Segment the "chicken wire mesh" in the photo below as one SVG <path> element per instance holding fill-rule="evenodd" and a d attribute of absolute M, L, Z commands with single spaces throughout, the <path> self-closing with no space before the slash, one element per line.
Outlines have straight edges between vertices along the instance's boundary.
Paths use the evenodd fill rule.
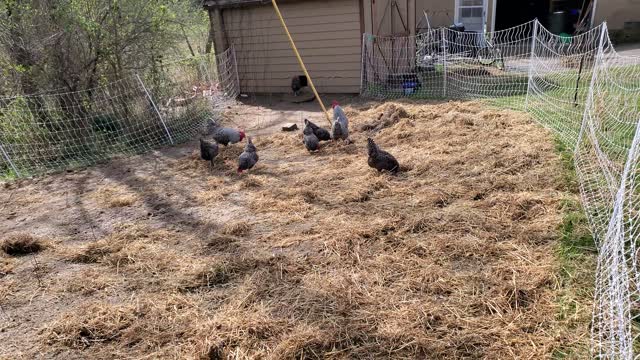
<path fill-rule="evenodd" d="M 640 59 L 618 55 L 611 45 L 605 26 L 602 30 L 580 132 L 575 150 L 576 170 L 579 175 L 584 207 L 598 243 L 598 266 L 596 278 L 593 325 L 593 354 L 600 357 L 630 359 L 638 356 L 638 319 L 639 313 L 637 247 L 639 211 L 638 169 L 640 156 Z"/>
<path fill-rule="evenodd" d="M 598 248 L 592 328 L 592 355 L 599 358 L 632 359 L 640 357 L 638 353 L 640 329 L 640 296 L 638 272 L 640 204 L 640 183 L 638 179 L 640 160 L 640 58 L 622 56 L 616 53 L 609 38 L 606 23 L 578 36 L 567 37 L 554 35 L 535 21 L 511 29 L 485 34 L 458 32 L 448 29 L 429 30 L 415 37 L 385 38 L 365 34 L 363 41 L 362 95 L 379 98 L 487 99 L 488 104 L 528 111 L 538 123 L 550 130 L 569 148 L 574 150 L 574 160 L 583 206 Z"/>
<path fill-rule="evenodd" d="M 230 49 L 219 55 L 204 55 L 167 64 L 147 72 L 143 75 L 133 74 L 122 79 L 93 89 L 74 92 L 49 92 L 41 94 L 0 98 L 0 173 L 19 177 L 93 164 L 119 155 L 139 153 L 159 147 L 182 142 L 192 138 L 208 118 L 218 116 L 219 111 L 240 94 L 234 48 Z"/>
<path fill-rule="evenodd" d="M 447 28 L 431 29 L 413 37 L 383 37 L 365 34 L 363 41 L 362 56 L 363 65 L 361 91 L 364 96 L 388 99 L 406 97 L 419 98 L 475 99 L 480 98 L 517 96 L 526 94 L 528 85 L 528 74 L 533 34 L 537 25 L 536 20 L 510 29 L 491 33 L 462 32 Z M 522 99 L 513 105 L 522 108 Z"/>

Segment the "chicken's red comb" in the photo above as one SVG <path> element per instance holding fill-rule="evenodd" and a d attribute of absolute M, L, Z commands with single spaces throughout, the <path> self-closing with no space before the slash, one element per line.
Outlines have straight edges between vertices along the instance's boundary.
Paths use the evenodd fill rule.
<path fill-rule="evenodd" d="M 339 103 L 335 100 L 333 100 L 332 103 L 332 107 L 340 106 L 339 105 Z"/>

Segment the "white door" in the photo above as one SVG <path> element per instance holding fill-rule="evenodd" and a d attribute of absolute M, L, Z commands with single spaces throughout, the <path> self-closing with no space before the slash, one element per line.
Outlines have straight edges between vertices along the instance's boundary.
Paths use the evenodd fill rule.
<path fill-rule="evenodd" d="M 485 11 L 487 0 L 456 0 L 456 10 L 455 19 L 456 23 L 462 23 L 467 31 L 472 31 L 483 32 L 485 23 Z"/>

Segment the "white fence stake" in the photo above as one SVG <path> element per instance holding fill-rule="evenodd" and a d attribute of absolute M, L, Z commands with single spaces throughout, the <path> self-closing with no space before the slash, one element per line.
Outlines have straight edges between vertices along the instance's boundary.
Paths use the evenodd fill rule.
<path fill-rule="evenodd" d="M 144 90 L 147 96 L 158 116 L 167 134 L 171 144 L 172 144 L 173 146 L 174 142 L 164 120 L 157 107 L 150 94 L 141 79 L 137 73 L 136 77 L 140 84 Z"/>
<path fill-rule="evenodd" d="M 16 174 L 17 178 L 21 176 L 15 165 L 12 161 L 8 154 L 5 150 L 2 144 L 0 144 L 0 150 L 3 154 L 3 155 L 10 165 L 13 170 Z"/>
<path fill-rule="evenodd" d="M 236 81 L 236 97 L 240 95 L 241 91 L 240 81 L 238 69 L 237 59 L 235 47 L 232 43 L 232 50 L 234 69 Z"/>
<path fill-rule="evenodd" d="M 539 22 L 537 18 L 534 21 L 533 35 L 532 37 L 531 54 L 529 63 L 528 78 L 528 83 L 527 92 L 525 98 L 524 110 L 527 111 L 528 107 L 529 97 L 532 87 L 533 69 L 533 60 L 534 62 L 536 44 Z"/>
<path fill-rule="evenodd" d="M 591 80 L 589 84 L 589 90 L 583 113 L 581 128 L 575 145 L 574 152 L 574 156 L 576 156 L 578 151 L 579 145 L 586 130 L 587 119 L 589 110 L 593 103 L 593 97 L 594 85 L 597 80 L 597 71 L 600 64 L 603 59 L 603 47 L 605 36 L 607 36 L 608 27 L 606 21 L 602 25 L 602 30 L 601 30 L 598 48 L 592 70 L 592 76 Z"/>
<path fill-rule="evenodd" d="M 447 62 L 446 57 L 447 51 L 447 47 L 445 39 L 445 33 L 446 29 L 442 27 L 441 32 L 442 51 L 443 55 L 443 97 L 447 97 Z"/>

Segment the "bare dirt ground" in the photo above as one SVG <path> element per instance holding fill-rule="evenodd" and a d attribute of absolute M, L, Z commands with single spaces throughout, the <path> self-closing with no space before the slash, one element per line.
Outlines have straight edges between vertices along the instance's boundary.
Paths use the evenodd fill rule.
<path fill-rule="evenodd" d="M 0 192 L 0 238 L 31 238 L 46 247 L 35 255 L 17 256 L 0 253 L 0 358 L 110 359 L 115 358 L 301 359 L 328 358 L 548 358 L 556 348 L 582 340 L 587 324 L 570 327 L 558 318 L 555 250 L 563 199 L 575 197 L 565 191 L 561 178 L 562 170 L 550 136 L 521 113 L 488 110 L 478 103 L 448 103 L 438 104 L 357 104 L 347 107 L 355 143 L 350 145 L 326 143 L 319 153 L 308 154 L 302 146 L 300 133 L 277 133 L 280 124 L 300 115 L 300 108 L 262 111 L 257 105 L 234 107 L 228 111 L 229 123 L 242 123 L 255 138 L 261 161 L 251 173 L 237 176 L 234 165 L 243 146 L 224 147 L 213 169 L 197 157 L 196 142 L 136 157 L 116 160 L 90 169 L 4 184 Z M 404 172 L 396 176 L 377 173 L 366 165 L 366 136 L 370 136 L 399 159 Z M 308 114 L 318 125 L 325 125 L 317 112 Z M 251 124 L 251 114 L 269 120 Z M 375 130 L 360 130 L 364 123 Z"/>

